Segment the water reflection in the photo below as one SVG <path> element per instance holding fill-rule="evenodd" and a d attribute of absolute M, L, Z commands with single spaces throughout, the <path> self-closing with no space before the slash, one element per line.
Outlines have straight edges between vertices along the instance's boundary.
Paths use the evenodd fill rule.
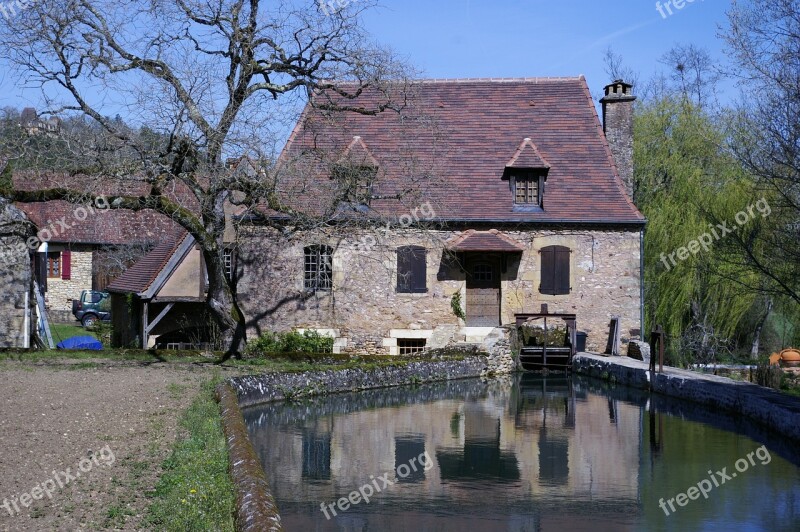
<path fill-rule="evenodd" d="M 792 445 L 734 418 L 705 411 L 694 405 L 655 397 L 622 387 L 610 388 L 591 380 L 526 374 L 504 382 L 459 381 L 411 388 L 400 388 L 338 395 L 310 400 L 301 404 L 276 404 L 244 410 L 253 443 L 267 472 L 287 530 L 343 530 L 374 531 L 493 530 L 516 531 L 567 530 L 800 530 L 800 469 L 779 455 L 798 461 Z M 704 500 L 695 501 L 668 517 L 659 509 L 658 499 L 673 497 L 706 477 L 708 469 L 729 466 L 759 446 L 762 441 L 774 452 L 770 465 L 754 467 Z M 393 483 L 385 490 L 342 511 L 335 503 L 382 474 Z M 426 452 L 434 467 L 401 468 Z M 327 520 L 319 505 L 330 503 L 337 516 Z"/>

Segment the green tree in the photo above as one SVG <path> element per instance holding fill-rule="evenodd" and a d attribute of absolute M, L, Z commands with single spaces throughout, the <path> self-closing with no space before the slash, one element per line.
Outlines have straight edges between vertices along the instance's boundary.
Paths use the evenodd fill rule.
<path fill-rule="evenodd" d="M 700 356 L 713 357 L 736 331 L 738 325 L 755 304 L 758 294 L 743 287 L 743 282 L 755 282 L 756 273 L 731 267 L 723 258 L 730 250 L 716 225 L 720 220 L 734 223 L 736 214 L 755 202 L 752 182 L 735 159 L 725 150 L 723 128 L 700 108 L 683 97 L 665 97 L 638 108 L 635 120 L 635 159 L 636 203 L 649 220 L 645 242 L 647 325 L 663 324 L 672 335 L 681 337 L 679 346 Z"/>

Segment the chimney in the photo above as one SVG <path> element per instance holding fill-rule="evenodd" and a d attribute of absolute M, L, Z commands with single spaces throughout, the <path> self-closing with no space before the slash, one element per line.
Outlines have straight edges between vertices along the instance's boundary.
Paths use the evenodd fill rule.
<path fill-rule="evenodd" d="M 616 79 L 614 82 L 606 86 L 604 90 L 605 95 L 601 100 L 603 116 L 603 128 L 617 167 L 621 179 L 628 195 L 633 199 L 633 102 L 637 99 L 632 93 L 632 85 Z"/>

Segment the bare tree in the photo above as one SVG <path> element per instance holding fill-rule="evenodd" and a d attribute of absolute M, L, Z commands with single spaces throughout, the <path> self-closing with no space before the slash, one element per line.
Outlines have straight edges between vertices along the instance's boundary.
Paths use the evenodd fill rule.
<path fill-rule="evenodd" d="M 762 274 L 757 285 L 752 288 L 768 296 L 785 297 L 800 305 L 800 119 L 800 0 L 766 0 L 755 4 L 734 2 L 728 14 L 729 28 L 721 35 L 728 45 L 728 51 L 735 65 L 735 73 L 744 89 L 739 116 L 730 134 L 732 150 L 741 164 L 756 180 L 757 189 L 769 200 L 771 211 L 768 219 L 747 231 L 737 232 L 730 240 L 738 246 L 740 259 L 739 266 Z"/>
<path fill-rule="evenodd" d="M 401 108 L 405 99 L 407 67 L 373 42 L 360 28 L 360 15 L 372 2 L 357 1 L 335 11 L 320 8 L 316 2 L 237 0 L 163 0 L 120 2 L 108 0 L 44 0 L 32 4 L 0 30 L 0 55 L 15 68 L 21 83 L 40 90 L 51 113 L 76 112 L 103 129 L 106 144 L 78 144 L 69 148 L 97 164 L 81 174 L 83 182 L 99 182 L 110 175 L 144 185 L 144 192 L 110 194 L 111 208 L 138 210 L 151 209 L 171 218 L 190 233 L 202 248 L 209 275 L 207 304 L 229 344 L 228 355 L 241 352 L 245 336 L 245 321 L 236 299 L 235 288 L 225 275 L 223 238 L 231 204 L 241 212 L 252 210 L 280 213 L 304 223 L 332 218 L 343 196 L 330 194 L 328 205 L 309 214 L 289 205 L 281 188 L 281 177 L 291 170 L 303 171 L 303 164 L 274 165 L 275 155 L 301 104 L 308 100 L 327 112 L 374 114 Z M 29 190 L 5 189 L 2 193 L 18 201 L 37 202 L 61 199 L 84 201 L 98 195 L 98 187 L 59 186 Z M 243 155 L 260 162 L 258 172 L 238 172 L 225 165 L 225 158 Z M 109 164 L 107 157 L 94 157 L 98 152 L 124 149 L 136 164 Z M 154 146 L 135 133 L 135 125 L 151 127 L 163 140 Z M 357 98 L 366 91 L 379 95 L 366 107 Z M 131 127 L 109 117 L 123 111 Z M 344 178 L 342 191 L 353 185 Z"/>
<path fill-rule="evenodd" d="M 660 62 L 669 68 L 668 78 L 672 83 L 674 90 L 701 107 L 705 107 L 716 100 L 716 87 L 721 77 L 720 72 L 715 68 L 713 60 L 707 51 L 692 44 L 687 45 L 676 45 L 663 55 Z"/>

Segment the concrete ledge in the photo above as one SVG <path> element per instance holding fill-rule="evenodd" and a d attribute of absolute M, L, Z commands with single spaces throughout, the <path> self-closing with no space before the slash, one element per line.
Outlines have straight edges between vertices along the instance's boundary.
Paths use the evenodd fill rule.
<path fill-rule="evenodd" d="M 625 357 L 608 357 L 587 353 L 580 353 L 573 358 L 573 370 L 578 373 L 606 380 L 614 380 L 620 384 L 643 389 L 649 389 L 656 393 L 687 400 L 725 411 L 745 416 L 785 436 L 800 441 L 800 399 L 750 383 L 732 380 L 724 377 L 697 373 L 691 371 L 665 367 L 665 372 L 651 375 L 647 365 L 643 362 Z"/>
<path fill-rule="evenodd" d="M 216 388 L 216 398 L 220 405 L 223 429 L 227 442 L 229 466 L 229 472 L 234 486 L 235 496 L 235 524 L 238 531 L 256 532 L 261 531 L 279 532 L 283 530 L 277 506 L 271 493 L 265 472 L 249 439 L 248 431 L 237 400 L 236 393 L 229 384 L 222 384 Z"/>

